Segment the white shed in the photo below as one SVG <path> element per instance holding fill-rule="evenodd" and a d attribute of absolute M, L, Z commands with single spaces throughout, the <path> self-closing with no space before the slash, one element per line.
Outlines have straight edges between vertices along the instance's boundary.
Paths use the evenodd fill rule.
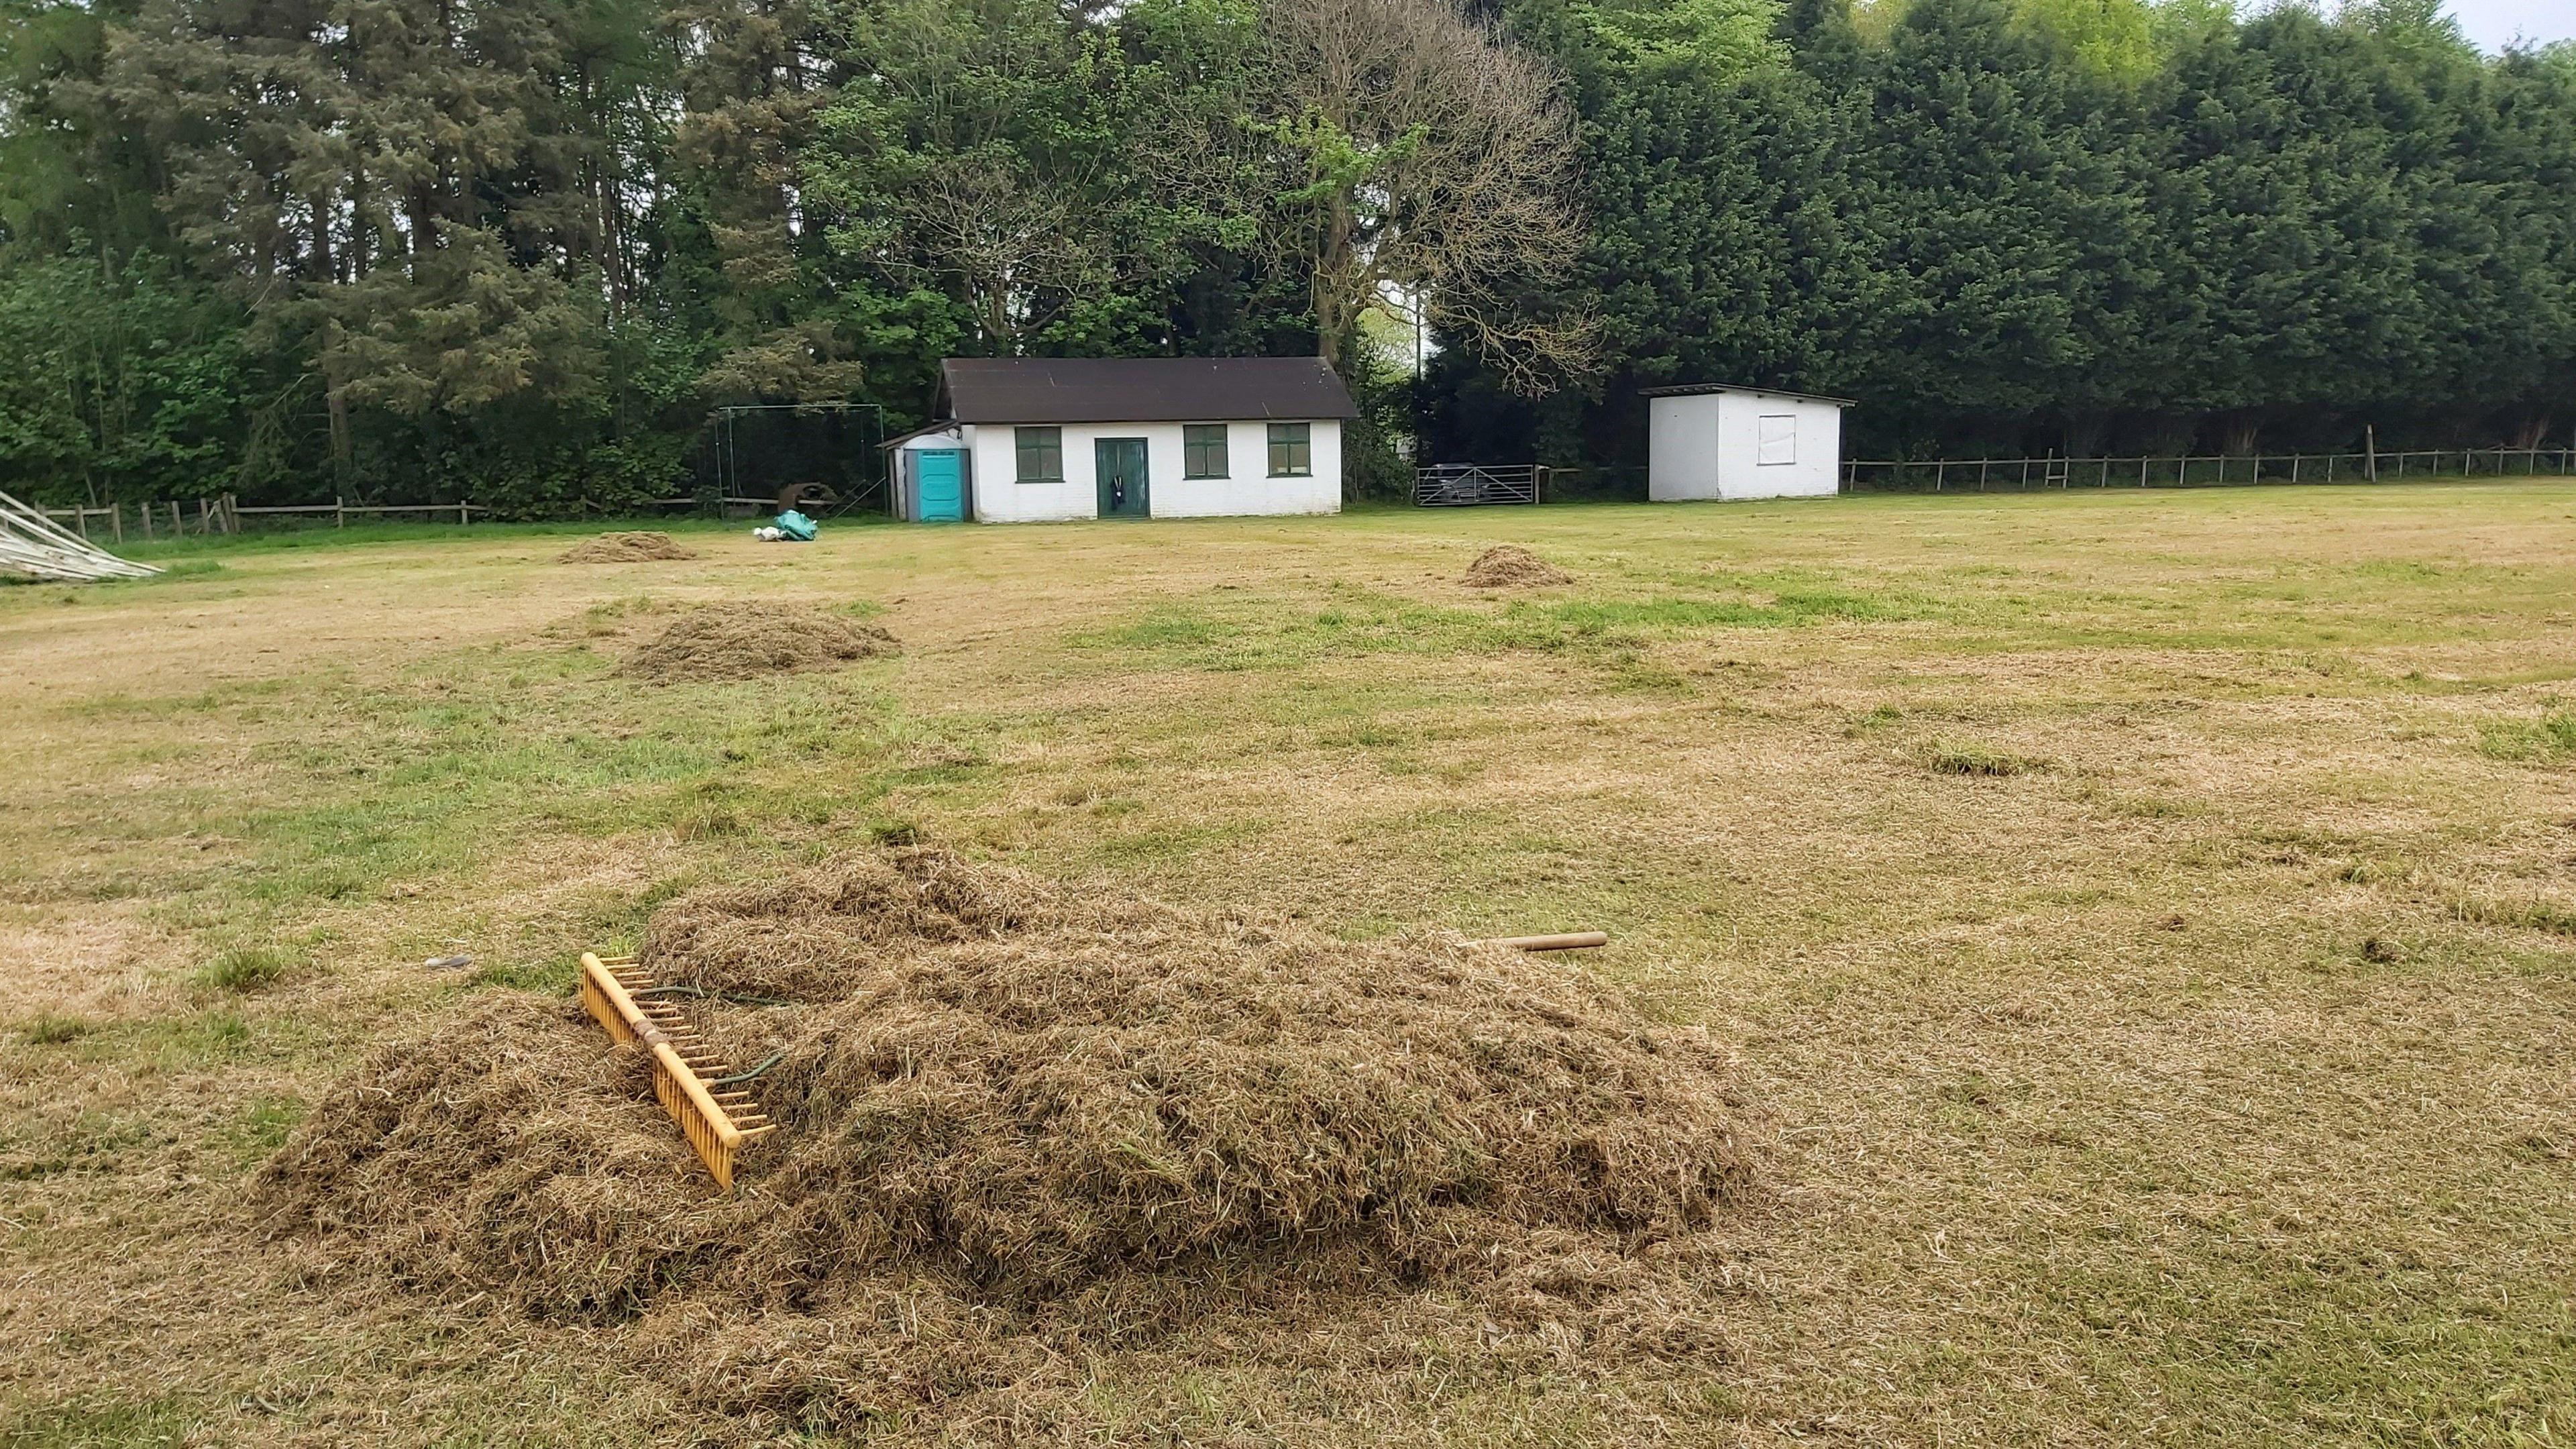
<path fill-rule="evenodd" d="M 1717 384 L 1648 388 L 1650 419 L 1648 496 L 1653 501 L 1829 496 L 1838 492 L 1841 457 L 1841 409 L 1852 405 L 1850 400 Z"/>
<path fill-rule="evenodd" d="M 970 518 L 985 522 L 1339 512 L 1342 493 L 1341 426 L 1357 412 L 1346 386 L 1322 358 L 947 359 L 942 368 L 946 420 L 889 443 L 895 451 L 897 512 L 918 521 Z"/>

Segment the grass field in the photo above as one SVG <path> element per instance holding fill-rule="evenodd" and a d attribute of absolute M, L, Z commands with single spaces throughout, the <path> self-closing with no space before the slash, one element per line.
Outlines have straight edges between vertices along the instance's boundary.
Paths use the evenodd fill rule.
<path fill-rule="evenodd" d="M 1737 1220 L 1732 1347 L 1655 1386 L 1398 1365 L 1367 1400 L 1219 1360 L 1173 1383 L 1103 1374 L 1083 1443 L 2569 1444 L 2576 1422 L 2576 484 L 1594 507 L 1008 529 L 839 527 L 804 549 L 705 532 L 696 563 L 557 566 L 563 535 L 475 527 L 163 547 L 174 575 L 128 586 L 0 588 L 0 1295 L 0 1443 L 673 1443 L 691 1430 L 594 1332 L 307 1282 L 246 1220 L 244 1183 L 326 1086 L 386 1033 L 505 987 L 568 990 L 577 950 L 631 944 L 650 906 L 697 882 L 754 878 L 907 828 L 980 857 L 1193 903 L 1291 911 L 1354 939 L 1422 922 L 1477 933 L 1605 927 L 1611 949 L 1567 962 L 1727 1041 L 1740 1058 L 1763 1189 Z M 675 605 L 759 596 L 815 599 L 890 627 L 905 653 L 833 673 L 653 689 L 610 677 L 616 659 Z M 1504 598 L 1457 585 L 1478 549 L 1528 544 L 1579 582 Z"/>

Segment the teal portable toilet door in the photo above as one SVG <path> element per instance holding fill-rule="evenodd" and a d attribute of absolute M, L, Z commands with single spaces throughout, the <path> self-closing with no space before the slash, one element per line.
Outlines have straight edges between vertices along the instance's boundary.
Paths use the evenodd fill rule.
<path fill-rule="evenodd" d="M 963 450 L 942 449 L 938 450 L 920 450 L 917 454 L 918 484 L 918 516 L 921 521 L 964 521 L 962 473 Z"/>

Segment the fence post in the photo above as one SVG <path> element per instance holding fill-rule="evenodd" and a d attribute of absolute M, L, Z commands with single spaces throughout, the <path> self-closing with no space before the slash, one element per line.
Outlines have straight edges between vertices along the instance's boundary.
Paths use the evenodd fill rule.
<path fill-rule="evenodd" d="M 345 528 L 346 509 L 345 499 L 335 495 L 335 527 Z"/>

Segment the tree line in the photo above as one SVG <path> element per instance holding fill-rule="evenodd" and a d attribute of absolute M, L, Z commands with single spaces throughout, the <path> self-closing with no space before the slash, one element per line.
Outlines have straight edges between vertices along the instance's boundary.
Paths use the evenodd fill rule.
<path fill-rule="evenodd" d="M 1643 453 L 1642 385 L 1717 379 L 1855 396 L 1855 446 L 1880 453 L 2330 446 L 2373 424 L 2385 442 L 2522 443 L 2576 422 L 2576 54 L 2477 55 L 2421 0 L 2242 17 L 2211 0 L 1621 0 L 568 0 L 564 0 L 0 0 L 0 488 L 50 498 L 469 499 L 518 514 L 637 505 L 703 481 L 711 410 L 727 405 L 866 401 L 895 429 L 929 416 L 942 355 L 1311 353 L 1338 359 L 1370 413 L 1351 450 L 1357 487 L 1392 487 L 1402 438 L 1435 456 L 1622 466 Z"/>

